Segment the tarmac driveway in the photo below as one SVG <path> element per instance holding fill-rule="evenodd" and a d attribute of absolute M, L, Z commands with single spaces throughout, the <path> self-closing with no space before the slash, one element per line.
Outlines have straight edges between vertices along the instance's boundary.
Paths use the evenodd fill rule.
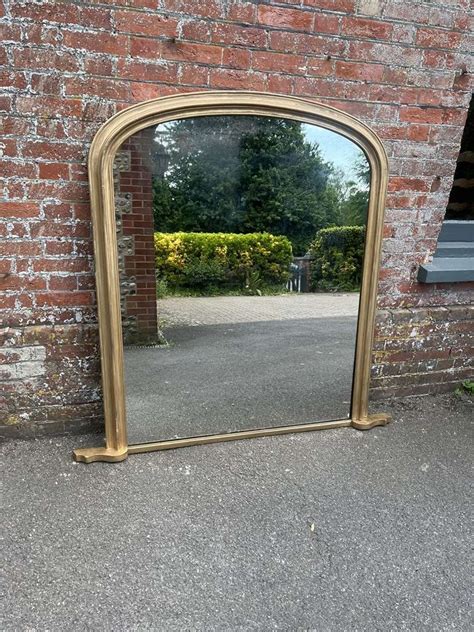
<path fill-rule="evenodd" d="M 377 409 L 393 412 L 393 424 L 366 432 L 342 429 L 233 442 L 131 456 L 123 463 L 74 464 L 70 456 L 73 447 L 101 445 L 102 436 L 64 437 L 34 441 L 13 441 L 0 448 L 3 488 L 3 595 L 0 607 L 0 629 L 7 632 L 46 631 L 266 632 L 270 630 L 334 632 L 472 632 L 472 406 L 453 396 L 409 398 L 396 404 L 380 403 Z"/>

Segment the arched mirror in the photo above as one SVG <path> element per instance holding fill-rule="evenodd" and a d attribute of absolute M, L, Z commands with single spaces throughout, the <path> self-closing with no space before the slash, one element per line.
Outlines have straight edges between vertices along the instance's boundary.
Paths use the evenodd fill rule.
<path fill-rule="evenodd" d="M 114 117 L 98 133 L 91 150 L 90 163 L 106 425 L 106 447 L 76 450 L 77 460 L 121 460 L 130 453 L 287 432 L 350 426 L 367 428 L 388 422 L 386 414 L 368 416 L 367 406 L 371 348 L 386 177 L 386 158 L 377 136 L 356 119 L 334 109 L 299 99 L 251 93 L 204 93 L 159 99 L 134 106 Z"/>

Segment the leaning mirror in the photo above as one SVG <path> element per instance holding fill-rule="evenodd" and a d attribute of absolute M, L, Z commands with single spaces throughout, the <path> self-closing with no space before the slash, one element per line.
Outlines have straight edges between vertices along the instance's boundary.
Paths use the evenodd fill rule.
<path fill-rule="evenodd" d="M 292 98 L 242 93 L 210 93 L 160 99 L 127 110 L 105 125 L 91 151 L 92 189 L 106 425 L 106 447 L 76 450 L 77 460 L 121 460 L 129 453 L 286 432 L 352 425 L 363 428 L 387 422 L 387 415 L 367 415 L 367 394 L 387 161 L 376 135 L 353 118 L 330 108 Z"/>

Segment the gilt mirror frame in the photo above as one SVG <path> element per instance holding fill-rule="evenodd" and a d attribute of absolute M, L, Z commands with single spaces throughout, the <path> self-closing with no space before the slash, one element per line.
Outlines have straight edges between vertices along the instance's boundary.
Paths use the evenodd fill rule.
<path fill-rule="evenodd" d="M 74 458 L 80 462 L 107 461 L 114 462 L 126 459 L 128 454 L 255 437 L 350 426 L 359 429 L 368 429 L 389 422 L 389 415 L 383 413 L 368 415 L 368 400 L 379 266 L 383 227 L 384 207 L 388 175 L 388 160 L 382 143 L 373 130 L 354 117 L 333 107 L 303 98 L 266 93 L 239 91 L 210 91 L 161 97 L 133 105 L 118 113 L 105 122 L 96 134 L 90 148 L 88 163 L 94 245 L 105 426 L 105 446 L 96 448 L 82 448 L 74 450 Z M 362 149 L 370 165 L 371 177 L 362 281 L 357 329 L 350 416 L 346 419 L 234 432 L 131 445 L 128 444 L 125 399 L 123 345 L 113 177 L 113 165 L 116 152 L 126 139 L 144 128 L 178 119 L 214 115 L 253 115 L 285 118 L 319 126 L 342 135 L 352 141 Z"/>

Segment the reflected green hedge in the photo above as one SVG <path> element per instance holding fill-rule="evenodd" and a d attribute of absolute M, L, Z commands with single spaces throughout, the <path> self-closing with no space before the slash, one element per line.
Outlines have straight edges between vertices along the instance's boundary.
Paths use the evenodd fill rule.
<path fill-rule="evenodd" d="M 319 231 L 310 247 L 310 252 L 312 256 L 311 267 L 311 279 L 313 289 L 328 291 L 352 291 L 360 289 L 364 251 L 365 233 L 365 226 L 340 226 L 339 227 L 325 228 Z"/>
<path fill-rule="evenodd" d="M 158 282 L 164 282 L 168 288 L 188 288 L 200 290 L 213 289 L 230 290 L 234 288 L 246 289 L 253 285 L 270 285 L 285 284 L 289 277 L 289 267 L 292 260 L 292 245 L 286 237 L 262 233 L 239 234 L 229 233 L 192 233 L 188 232 L 162 233 L 156 232 L 155 237 L 156 270 Z"/>

